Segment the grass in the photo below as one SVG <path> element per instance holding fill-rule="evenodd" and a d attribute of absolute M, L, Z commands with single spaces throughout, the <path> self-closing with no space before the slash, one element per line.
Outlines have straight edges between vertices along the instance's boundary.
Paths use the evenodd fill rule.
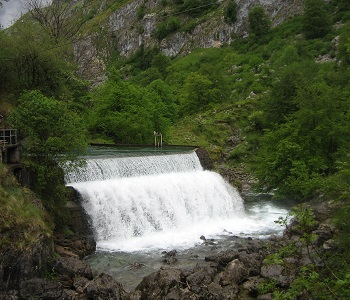
<path fill-rule="evenodd" d="M 0 249 L 0 253 L 10 248 L 24 249 L 38 241 L 37 238 L 43 234 L 50 236 L 52 233 L 52 224 L 47 214 L 41 207 L 40 202 L 36 197 L 29 189 L 20 187 L 14 177 L 8 174 L 9 172 L 7 168 L 2 164 L 0 164 Z"/>

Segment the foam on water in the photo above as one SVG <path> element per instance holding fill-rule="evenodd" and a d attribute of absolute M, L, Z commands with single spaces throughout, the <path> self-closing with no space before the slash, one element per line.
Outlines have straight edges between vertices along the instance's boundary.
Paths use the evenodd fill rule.
<path fill-rule="evenodd" d="M 73 172 L 67 172 L 66 177 L 67 185 L 73 186 L 81 194 L 84 208 L 91 218 L 98 250 L 131 252 L 140 251 L 151 251 L 155 249 L 189 248 L 194 246 L 201 241 L 197 238 L 203 234 L 208 238 L 229 235 L 265 235 L 277 229 L 272 219 L 269 211 L 276 210 L 276 214 L 284 214 L 285 212 L 274 207 L 267 208 L 266 215 L 251 211 L 248 215 L 245 211 L 243 201 L 238 192 L 217 173 L 203 170 L 195 153 L 171 155 L 99 159 L 89 159 L 85 166 Z"/>

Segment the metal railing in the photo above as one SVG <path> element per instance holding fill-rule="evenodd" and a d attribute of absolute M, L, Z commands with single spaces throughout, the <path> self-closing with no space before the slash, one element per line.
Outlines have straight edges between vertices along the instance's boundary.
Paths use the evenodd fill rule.
<path fill-rule="evenodd" d="M 17 138 L 17 129 L 0 129 L 0 144 L 7 146 L 16 145 L 18 141 Z"/>

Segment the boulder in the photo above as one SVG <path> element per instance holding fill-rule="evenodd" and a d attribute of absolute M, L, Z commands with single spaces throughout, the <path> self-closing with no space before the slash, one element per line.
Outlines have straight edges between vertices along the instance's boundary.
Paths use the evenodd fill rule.
<path fill-rule="evenodd" d="M 17 289 L 22 281 L 28 280 L 33 278 L 37 278 L 47 271 L 47 267 L 53 255 L 53 239 L 45 235 L 40 235 L 37 239 L 36 243 L 27 248 L 25 252 L 20 249 L 14 249 L 10 247 L 1 253 L 0 262 L 0 290 Z M 21 236 L 15 236 L 14 239 L 21 239 Z"/>
<path fill-rule="evenodd" d="M 71 278 L 74 278 L 76 276 L 80 276 L 85 277 L 88 279 L 92 279 L 93 277 L 91 267 L 85 262 L 76 258 L 72 257 L 60 257 L 58 258 L 57 258 L 53 268 L 53 270 L 57 273 L 61 275 L 67 275 Z"/>
<path fill-rule="evenodd" d="M 167 295 L 174 296 L 176 292 L 174 290 L 179 290 L 183 283 L 182 278 L 182 274 L 181 270 L 177 269 L 160 269 L 160 270 L 149 275 L 143 278 L 140 284 L 136 287 L 135 291 L 141 291 L 141 299 L 150 299 L 155 300 L 159 299 L 160 300 L 167 299 Z"/>
<path fill-rule="evenodd" d="M 279 285 L 283 287 L 287 287 L 291 282 L 293 278 L 290 278 L 290 277 L 286 275 L 287 271 L 283 265 L 276 264 L 272 264 L 270 265 L 263 265 L 261 268 L 261 275 L 266 278 L 275 280 Z"/>
<path fill-rule="evenodd" d="M 205 299 L 220 300 L 229 300 L 238 299 L 237 297 L 238 291 L 238 287 L 234 285 L 226 286 L 228 287 L 223 287 L 216 283 L 212 282 L 208 287 L 208 291 L 207 298 Z"/>
<path fill-rule="evenodd" d="M 86 295 L 87 299 L 96 299 L 103 300 L 101 299 L 110 300 L 128 300 L 130 299 L 127 292 L 126 292 L 121 284 L 108 274 L 101 273 L 98 277 L 91 281 L 87 283 L 86 287 L 84 289 L 84 295 Z"/>
<path fill-rule="evenodd" d="M 175 250 L 173 250 L 168 252 L 164 251 L 163 254 L 163 258 L 164 256 L 163 262 L 169 264 L 175 264 L 178 260 L 176 256 L 177 256 L 177 251 Z"/>
<path fill-rule="evenodd" d="M 58 299 L 62 299 L 63 290 L 62 286 L 59 282 L 47 279 L 39 278 L 34 278 L 21 282 L 20 287 L 20 299 L 46 299 L 51 300 Z"/>
<path fill-rule="evenodd" d="M 209 267 L 211 266 L 199 266 L 194 269 L 192 273 L 186 277 L 186 282 L 190 290 L 191 291 L 197 294 L 199 294 L 200 293 L 202 288 L 206 289 L 208 285 L 212 282 L 214 277 L 216 273 L 216 269 Z"/>
<path fill-rule="evenodd" d="M 235 259 L 229 263 L 223 273 L 221 280 L 223 286 L 232 284 L 233 283 L 238 284 L 242 282 L 246 279 L 248 278 L 249 272 L 249 271 L 241 261 L 237 259 Z"/>

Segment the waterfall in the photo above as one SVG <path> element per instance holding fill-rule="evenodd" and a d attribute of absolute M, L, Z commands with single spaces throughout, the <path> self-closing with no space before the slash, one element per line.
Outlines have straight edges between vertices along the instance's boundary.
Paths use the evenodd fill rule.
<path fill-rule="evenodd" d="M 91 218 L 98 249 L 113 251 L 117 250 L 130 251 L 148 248 L 185 244 L 194 237 L 198 238 L 209 227 L 213 230 L 224 230 L 224 226 L 233 226 L 239 222 L 235 218 L 244 211 L 243 201 L 235 189 L 231 186 L 217 173 L 203 170 L 196 154 L 192 153 L 129 157 L 93 158 L 87 160 L 85 165 L 73 171 L 66 172 L 66 178 L 67 185 L 74 187 L 82 196 L 84 208 Z"/>

